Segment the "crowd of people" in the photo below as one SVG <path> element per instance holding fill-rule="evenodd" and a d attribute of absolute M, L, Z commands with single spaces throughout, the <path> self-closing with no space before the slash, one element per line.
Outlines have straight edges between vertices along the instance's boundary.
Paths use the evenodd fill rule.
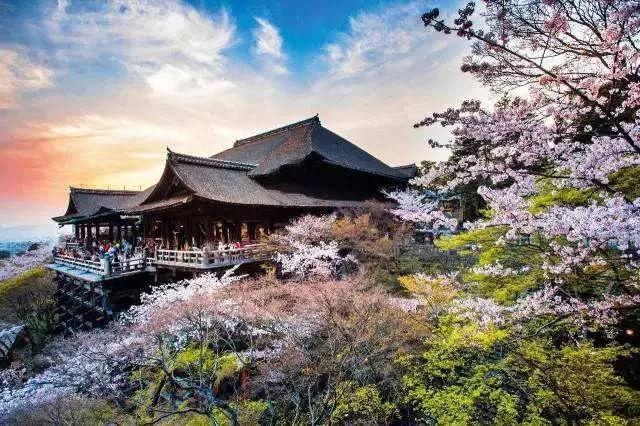
<path fill-rule="evenodd" d="M 53 255 L 61 255 L 83 260 L 98 261 L 107 257 L 112 261 L 120 261 L 145 257 L 152 257 L 157 249 L 167 248 L 161 243 L 152 239 L 145 241 L 139 238 L 135 246 L 124 238 L 119 241 L 113 241 L 99 240 L 96 238 L 69 238 L 61 243 L 60 245 L 53 248 Z M 217 241 L 219 242 L 208 242 L 199 248 L 195 244 L 190 246 L 186 244 L 181 248 L 186 251 L 198 251 L 200 250 L 208 252 L 236 250 L 247 247 L 243 241 L 231 242 Z"/>
<path fill-rule="evenodd" d="M 109 258 L 112 262 L 116 262 L 144 257 L 148 251 L 148 247 L 139 241 L 135 246 L 124 238 L 119 241 L 101 241 L 96 238 L 84 239 L 72 238 L 62 242 L 60 245 L 53 248 L 53 256 L 61 255 L 83 260 L 98 261 L 102 259 Z"/>

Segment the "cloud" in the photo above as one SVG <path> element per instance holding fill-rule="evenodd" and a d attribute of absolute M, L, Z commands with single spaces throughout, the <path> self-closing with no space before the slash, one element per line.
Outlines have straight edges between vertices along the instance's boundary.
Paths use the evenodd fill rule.
<path fill-rule="evenodd" d="M 336 41 L 327 45 L 324 52 L 324 58 L 332 75 L 342 78 L 352 77 L 378 70 L 411 51 L 418 45 L 425 42 L 429 36 L 420 23 L 421 4 L 416 2 L 386 7 L 384 12 L 365 12 L 349 19 L 349 30 L 338 37 Z"/>
<path fill-rule="evenodd" d="M 256 17 L 255 19 L 259 26 L 254 32 L 256 40 L 256 44 L 255 48 L 257 53 L 271 56 L 278 59 L 283 58 L 282 47 L 282 39 L 277 28 L 270 23 L 270 22 L 263 18 Z"/>
<path fill-rule="evenodd" d="M 52 70 L 44 66 L 33 63 L 24 52 L 18 49 L 4 48 L 0 47 L 0 109 L 14 108 L 18 106 L 19 99 L 22 94 L 26 92 L 35 91 L 52 85 L 54 74 Z"/>
<path fill-rule="evenodd" d="M 286 57 L 282 50 L 283 41 L 278 29 L 274 25 L 264 18 L 256 17 L 255 19 L 259 26 L 253 32 L 255 40 L 254 52 L 263 59 L 268 69 L 275 74 L 287 74 L 288 70 L 284 64 Z"/>
<path fill-rule="evenodd" d="M 76 60 L 91 57 L 115 60 L 141 77 L 155 91 L 162 95 L 172 95 L 181 93 L 185 90 L 201 90 L 206 94 L 227 86 L 222 76 L 225 63 L 224 51 L 234 43 L 236 29 L 227 10 L 221 9 L 217 14 L 207 15 L 199 12 L 189 5 L 175 0 L 111 0 L 104 2 L 78 2 L 77 7 L 71 8 L 76 4 L 68 1 L 61 2 L 48 23 L 51 38 L 57 46 L 64 46 L 59 53 L 66 58 Z"/>

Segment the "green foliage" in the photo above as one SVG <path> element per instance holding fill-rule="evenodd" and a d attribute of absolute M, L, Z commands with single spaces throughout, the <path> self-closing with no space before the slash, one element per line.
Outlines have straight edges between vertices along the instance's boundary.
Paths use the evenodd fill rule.
<path fill-rule="evenodd" d="M 625 424 L 622 419 L 638 419 L 640 412 L 640 393 L 630 388 L 616 373 L 613 367 L 614 361 L 630 356 L 630 350 L 617 346 L 597 347 L 585 339 L 578 345 L 567 343 L 558 347 L 549 340 L 540 338 L 522 339 L 520 335 L 491 327 L 484 330 L 456 320 L 454 316 L 449 316 L 436 330 L 433 338 L 426 342 L 426 349 L 421 356 L 404 363 L 407 373 L 403 378 L 406 401 L 425 422 L 443 424 L 570 424 L 581 423 L 604 424 Z"/>
<path fill-rule="evenodd" d="M 45 277 L 47 274 L 47 270 L 43 267 L 37 267 L 24 272 L 12 278 L 0 282 L 0 304 L 13 294 L 22 288 L 33 285 L 38 280 Z"/>
<path fill-rule="evenodd" d="M 389 422 L 397 414 L 394 405 L 389 402 L 384 402 L 378 389 L 375 385 L 358 386 L 354 381 L 348 381 L 339 384 L 336 392 L 338 396 L 338 401 L 331 417 L 332 422 L 339 424 L 384 424 Z"/>
<path fill-rule="evenodd" d="M 435 241 L 435 245 L 442 250 L 457 250 L 464 255 L 471 255 L 474 247 L 486 245 L 493 247 L 495 246 L 498 239 L 505 234 L 506 230 L 504 227 L 487 227 L 448 236 L 443 236 Z"/>
<path fill-rule="evenodd" d="M 53 297 L 55 292 L 55 286 L 52 280 L 52 274 L 43 267 L 39 267 L 28 270 L 17 276 L 0 283 L 0 318 L 6 321 L 25 324 L 29 328 L 32 339 L 37 347 L 43 345 L 55 330 L 57 319 L 55 312 L 55 302 Z"/>
<path fill-rule="evenodd" d="M 525 341 L 505 358 L 505 363 L 514 373 L 524 378 L 522 383 L 528 390 L 529 402 L 527 408 L 527 420 L 532 422 L 540 416 L 565 422 L 588 421 L 598 424 L 603 419 L 612 419 L 621 415 L 626 418 L 637 418 L 640 414 L 640 393 L 627 386 L 623 379 L 616 375 L 613 366 L 614 360 L 628 358 L 630 351 L 619 346 L 596 347 L 588 341 L 583 341 L 578 345 L 566 345 L 556 349 L 550 342 L 542 340 Z"/>
<path fill-rule="evenodd" d="M 495 366 L 488 363 L 483 363 L 486 353 L 482 353 L 476 360 L 469 354 L 464 359 L 451 362 L 440 363 L 439 367 L 445 370 L 442 374 L 437 374 L 438 367 L 432 367 L 429 372 L 405 376 L 404 383 L 407 394 L 407 402 L 413 405 L 415 411 L 422 420 L 430 423 L 434 421 L 440 424 L 462 424 L 477 423 L 500 424 L 516 424 L 518 415 L 518 398 L 503 389 L 504 382 Z M 433 354 L 425 354 L 424 363 L 434 360 Z M 453 366 L 457 368 L 456 374 L 446 374 L 446 370 Z"/>
<path fill-rule="evenodd" d="M 268 408 L 268 404 L 262 400 L 241 400 L 243 401 L 233 402 L 229 406 L 237 413 L 237 420 L 239 425 L 244 426 L 259 425 Z M 213 417 L 216 423 L 221 426 L 229 426 L 232 424 L 228 416 L 220 409 L 214 409 L 213 413 Z"/>
<path fill-rule="evenodd" d="M 172 365 L 173 371 L 186 371 L 200 373 L 204 375 L 214 377 L 214 386 L 219 386 L 222 381 L 228 378 L 235 376 L 239 370 L 238 355 L 232 354 L 218 355 L 205 345 L 191 345 L 178 353 L 175 358 Z"/>
<path fill-rule="evenodd" d="M 584 205 L 594 198 L 595 194 L 593 190 L 587 189 L 582 190 L 574 188 L 558 188 L 552 187 L 548 182 L 540 182 L 539 185 L 543 187 L 544 191 L 533 197 L 529 198 L 530 206 L 530 211 L 535 214 L 543 211 L 554 205 L 575 206 Z"/>
<path fill-rule="evenodd" d="M 191 411 L 195 406 L 192 404 L 191 393 L 181 386 L 203 386 L 215 393 L 217 389 L 225 380 L 236 377 L 241 368 L 236 353 L 217 354 L 206 342 L 199 344 L 194 342 L 173 354 L 165 350 L 165 368 L 153 365 L 138 369 L 131 374 L 130 383 L 136 390 L 128 401 L 136 413 L 138 420 L 142 422 L 153 422 L 157 412 L 176 412 L 172 418 L 180 424 L 210 424 L 211 419 L 220 416 L 227 418 L 222 410 L 214 409 L 209 415 L 195 414 Z M 249 417 L 251 412 L 250 407 L 256 408 L 256 404 L 242 408 Z"/>
<path fill-rule="evenodd" d="M 616 191 L 622 192 L 628 198 L 632 200 L 640 197 L 640 166 L 624 168 L 611 175 L 609 178 L 611 187 Z"/>
<path fill-rule="evenodd" d="M 430 337 L 424 343 L 425 349 L 420 356 L 405 359 L 402 365 L 407 373 L 403 377 L 405 400 L 424 423 L 449 424 L 627 424 L 636 420 L 639 414 L 640 394 L 629 387 L 613 368 L 615 362 L 630 355 L 629 350 L 616 346 L 599 347 L 584 338 L 575 343 L 566 336 L 576 331 L 572 326 L 559 322 L 552 325 L 533 320 L 517 330 L 493 325 L 482 327 L 473 321 L 445 313 L 440 315 Z M 518 244 L 507 244 L 499 242 L 505 231 L 499 227 L 490 227 L 441 238 L 436 243 L 440 249 L 457 251 L 463 255 L 475 257 L 477 266 L 500 264 L 519 272 L 502 276 L 484 274 L 471 268 L 462 268 L 462 285 L 452 297 L 480 296 L 493 298 L 498 302 L 507 304 L 528 291 L 539 288 L 546 282 L 542 265 L 545 242 L 535 235 Z M 400 279 L 415 297 L 422 298 L 426 294 L 432 299 L 441 293 L 434 293 L 432 281 Z M 538 208 L 560 202 L 584 202 L 584 193 L 552 194 L 536 201 Z M 590 281 L 585 271 L 580 276 L 568 274 L 566 286 L 596 293 L 598 286 Z M 452 301 L 439 297 L 445 306 Z"/>
<path fill-rule="evenodd" d="M 519 271 L 518 274 L 505 276 L 484 274 L 476 272 L 471 268 L 461 268 L 463 281 L 471 286 L 470 293 L 482 297 L 491 297 L 501 303 L 509 303 L 528 291 L 537 288 L 544 283 L 544 272 L 542 268 L 543 259 L 541 246 L 545 243 L 534 236 L 520 244 L 509 244 L 500 242 L 506 231 L 503 227 L 489 227 L 440 238 L 435 242 L 440 249 L 457 250 L 463 255 L 469 256 L 474 255 L 476 260 L 475 266 L 480 267 L 491 265 L 498 263 L 504 267 Z"/>
<path fill-rule="evenodd" d="M 445 274 L 454 272 L 465 265 L 473 263 L 473 257 L 462 258 L 458 253 L 441 251 L 433 247 L 424 245 L 397 251 L 393 258 L 385 262 L 377 262 L 366 265 L 368 277 L 370 276 L 374 282 L 394 292 L 404 292 L 403 287 L 399 281 L 399 277 L 420 273 L 431 275 Z"/>

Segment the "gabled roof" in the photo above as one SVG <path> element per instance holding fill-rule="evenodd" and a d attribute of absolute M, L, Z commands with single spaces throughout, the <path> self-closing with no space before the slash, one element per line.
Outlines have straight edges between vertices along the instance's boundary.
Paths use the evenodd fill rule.
<path fill-rule="evenodd" d="M 176 153 L 169 151 L 164 173 L 156 187 L 140 204 L 127 209 L 127 213 L 138 213 L 176 206 L 190 201 L 196 197 L 210 201 L 236 205 L 284 207 L 353 207 L 361 205 L 364 200 L 358 200 L 330 190 L 323 192 L 322 197 L 304 193 L 305 188 L 299 187 L 295 190 L 265 186 L 248 175 L 256 166 L 246 163 L 205 158 Z M 176 195 L 163 196 L 163 187 L 178 181 L 182 192 Z"/>
<path fill-rule="evenodd" d="M 388 178 L 399 181 L 407 180 L 405 174 L 387 165 L 370 154 L 345 139 L 325 128 L 321 125 L 318 115 L 314 117 L 247 138 L 236 141 L 233 147 L 211 157 L 217 159 L 230 160 L 257 165 L 254 169 L 249 172 L 250 177 L 259 177 L 272 175 L 285 166 L 300 163 L 314 154 L 320 157 L 322 161 L 332 165 Z"/>
<path fill-rule="evenodd" d="M 70 187 L 69 201 L 66 213 L 62 216 L 54 218 L 55 221 L 60 222 L 85 218 L 111 211 L 120 211 L 135 204 L 136 198 L 140 191 L 113 190 L 97 189 L 89 189 Z"/>

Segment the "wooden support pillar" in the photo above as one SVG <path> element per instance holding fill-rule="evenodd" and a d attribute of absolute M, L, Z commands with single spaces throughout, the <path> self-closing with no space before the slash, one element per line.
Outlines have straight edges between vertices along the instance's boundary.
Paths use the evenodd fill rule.
<path fill-rule="evenodd" d="M 168 248 L 168 241 L 167 230 L 166 221 L 162 220 L 164 221 L 161 221 L 161 227 L 160 225 L 161 231 L 161 235 L 162 243 L 165 248 Z"/>
<path fill-rule="evenodd" d="M 235 230 L 236 224 L 232 222 L 233 223 L 229 223 L 228 230 L 228 236 L 229 242 L 234 242 L 235 240 L 235 236 L 236 232 Z"/>
<path fill-rule="evenodd" d="M 113 242 L 114 238 L 114 232 L 113 225 L 111 224 L 109 224 L 109 241 L 112 242 Z"/>
<path fill-rule="evenodd" d="M 227 225 L 227 239 L 228 239 L 230 243 L 234 241 L 235 237 L 234 238 L 235 230 L 235 223 L 231 222 L 230 221 Z"/>
<path fill-rule="evenodd" d="M 233 240 L 234 242 L 238 242 L 241 241 L 242 225 L 242 224 L 238 222 L 234 222 L 233 227 Z"/>
<path fill-rule="evenodd" d="M 86 226 L 85 224 L 81 224 L 80 226 L 81 238 L 84 239 L 86 238 Z"/>
<path fill-rule="evenodd" d="M 116 241 L 120 242 L 122 239 L 122 233 L 121 226 L 119 223 L 116 227 Z"/>
<path fill-rule="evenodd" d="M 228 241 L 228 227 L 226 222 L 221 222 L 221 235 L 223 242 L 227 243 Z"/>
<path fill-rule="evenodd" d="M 247 223 L 247 227 L 248 235 L 249 239 L 252 241 L 256 240 L 256 223 Z"/>
<path fill-rule="evenodd" d="M 138 225 L 134 224 L 132 226 L 132 243 L 134 248 L 136 247 L 137 243 L 138 231 L 137 226 Z"/>
<path fill-rule="evenodd" d="M 75 224 L 77 225 L 73 225 L 74 229 L 75 238 L 78 239 L 80 236 L 80 232 L 79 225 Z"/>

